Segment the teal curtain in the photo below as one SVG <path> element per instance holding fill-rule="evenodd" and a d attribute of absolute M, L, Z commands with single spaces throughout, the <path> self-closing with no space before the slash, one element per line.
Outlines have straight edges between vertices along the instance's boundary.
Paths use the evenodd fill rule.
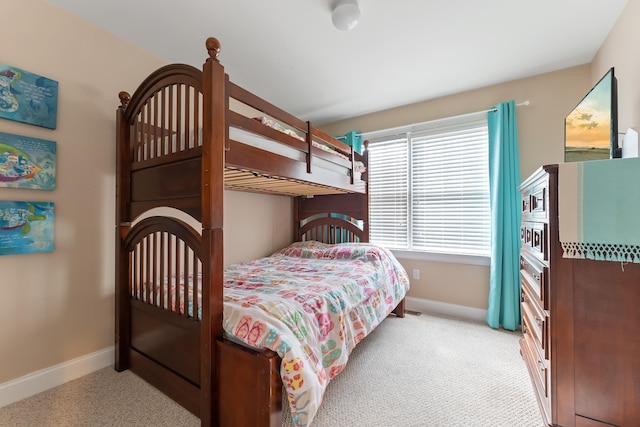
<path fill-rule="evenodd" d="M 487 322 L 492 328 L 502 328 L 515 331 L 521 323 L 519 258 L 521 213 L 520 208 L 520 195 L 517 188 L 520 183 L 520 174 L 516 120 L 516 106 L 514 100 L 500 104 L 488 111 L 489 167 L 491 223 L 491 249 L 490 282 Z"/>

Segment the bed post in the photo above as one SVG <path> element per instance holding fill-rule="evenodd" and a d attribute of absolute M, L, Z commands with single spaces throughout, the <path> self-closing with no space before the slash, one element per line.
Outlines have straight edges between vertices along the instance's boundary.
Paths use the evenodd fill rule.
<path fill-rule="evenodd" d="M 201 379 L 200 383 L 201 391 L 200 417 L 202 426 L 217 426 L 219 418 L 219 390 L 217 378 L 216 340 L 222 337 L 223 303 L 223 202 L 224 180 L 224 149 L 227 131 L 225 114 L 226 104 L 226 81 L 224 68 L 219 62 L 220 43 L 214 38 L 207 38 L 206 45 L 209 56 L 203 66 L 203 140 L 202 163 L 202 224 L 203 256 L 203 310 L 201 322 Z"/>
<path fill-rule="evenodd" d="M 123 371 L 129 368 L 130 326 L 130 312 L 129 308 L 130 300 L 128 289 L 128 263 L 125 258 L 128 254 L 123 247 L 123 239 L 131 227 L 128 208 L 130 199 L 130 162 L 127 156 L 129 145 L 128 141 L 129 137 L 128 126 L 124 117 L 125 110 L 130 100 L 130 95 L 126 92 L 120 92 L 119 96 L 121 104 L 117 109 L 116 118 L 117 123 L 116 146 L 116 219 L 115 229 L 116 247 L 116 258 L 115 317 L 115 361 L 114 368 L 118 371 Z"/>
<path fill-rule="evenodd" d="M 364 143 L 364 151 L 361 160 L 366 168 L 361 178 L 365 183 L 365 193 L 361 200 L 361 208 L 363 224 L 363 238 L 362 242 L 367 243 L 370 241 L 370 219 L 369 215 L 370 197 L 368 185 L 368 173 L 369 169 L 368 156 L 369 151 L 368 150 L 369 141 L 367 139 Z"/>
<path fill-rule="evenodd" d="M 301 210 L 302 196 L 298 196 L 293 198 L 293 237 L 294 241 L 301 241 L 301 235 L 300 230 L 301 226 L 300 221 L 301 220 L 300 215 Z"/>

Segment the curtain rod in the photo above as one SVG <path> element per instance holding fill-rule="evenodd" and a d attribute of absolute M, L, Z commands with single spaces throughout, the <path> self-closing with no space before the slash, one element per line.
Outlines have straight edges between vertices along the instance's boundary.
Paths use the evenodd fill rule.
<path fill-rule="evenodd" d="M 520 103 L 514 104 L 517 106 L 515 107 L 524 106 L 528 106 L 530 105 L 530 101 L 528 100 L 526 100 Z M 496 108 L 492 108 L 492 109 L 487 110 L 487 112 L 496 112 L 497 110 Z"/>
<path fill-rule="evenodd" d="M 357 136 L 361 136 L 365 135 L 369 138 L 375 137 L 377 135 L 384 135 L 403 132 L 402 131 L 407 131 L 415 127 L 418 127 L 429 124 L 456 119 L 468 116 L 497 111 L 496 107 L 484 110 L 443 118 L 407 125 L 375 131 L 355 134 Z M 516 104 L 517 107 L 522 106 L 530 106 L 530 100 L 526 100 Z M 343 136 L 336 139 L 347 139 Z"/>

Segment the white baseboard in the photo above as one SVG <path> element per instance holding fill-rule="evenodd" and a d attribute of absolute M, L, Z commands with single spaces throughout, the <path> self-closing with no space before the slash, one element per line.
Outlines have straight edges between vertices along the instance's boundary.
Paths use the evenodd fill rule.
<path fill-rule="evenodd" d="M 436 301 L 411 297 L 406 297 L 406 309 L 419 312 L 441 314 L 477 321 L 486 321 L 488 310 Z"/>
<path fill-rule="evenodd" d="M 78 378 L 113 364 L 115 352 L 114 346 L 102 350 L 70 360 L 54 366 L 30 373 L 22 377 L 0 384 L 0 408 L 29 397 Z"/>

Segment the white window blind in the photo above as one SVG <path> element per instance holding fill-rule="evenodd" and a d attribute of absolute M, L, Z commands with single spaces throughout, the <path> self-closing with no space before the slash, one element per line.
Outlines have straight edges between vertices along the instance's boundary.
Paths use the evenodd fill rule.
<path fill-rule="evenodd" d="M 490 222 L 488 168 L 488 148 L 486 119 L 484 115 L 448 123 L 438 121 L 437 126 L 425 124 L 419 129 L 410 129 L 404 132 L 369 139 L 370 237 L 372 241 L 394 249 L 453 254 L 488 256 L 490 252 Z"/>
<path fill-rule="evenodd" d="M 408 214 L 409 210 L 409 171 L 407 167 L 409 160 L 408 138 L 403 137 L 396 139 L 392 139 L 369 145 L 369 168 L 370 220 L 370 240 L 391 248 L 406 248 L 409 240 Z"/>

